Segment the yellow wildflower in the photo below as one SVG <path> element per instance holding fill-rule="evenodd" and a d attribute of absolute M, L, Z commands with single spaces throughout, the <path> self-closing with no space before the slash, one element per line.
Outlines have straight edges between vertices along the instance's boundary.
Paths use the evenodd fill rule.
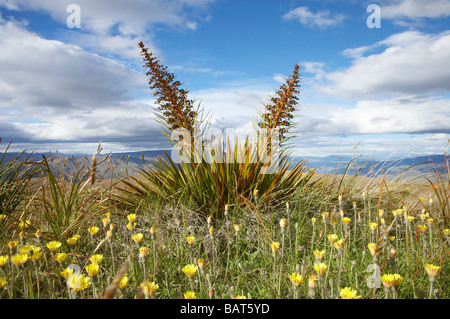
<path fill-rule="evenodd" d="M 37 262 L 42 256 L 43 253 L 40 251 L 34 251 L 31 257 L 31 259 L 33 262 Z"/>
<path fill-rule="evenodd" d="M 148 279 L 147 282 L 141 283 L 140 286 L 142 289 L 147 299 L 150 295 L 151 298 L 154 298 L 155 294 L 155 292 L 159 287 L 159 285 L 154 282 L 150 282 Z"/>
<path fill-rule="evenodd" d="M 347 239 L 344 238 L 344 239 L 339 240 L 334 242 L 333 245 L 334 247 L 340 251 L 342 250 L 347 240 Z"/>
<path fill-rule="evenodd" d="M 380 279 L 381 279 L 382 282 L 384 287 L 387 289 L 391 288 L 394 284 L 394 281 L 395 279 L 393 274 L 383 274 Z"/>
<path fill-rule="evenodd" d="M 134 224 L 136 220 L 137 217 L 136 214 L 131 214 L 127 215 L 127 218 L 130 224 Z"/>
<path fill-rule="evenodd" d="M 303 276 L 302 276 L 296 272 L 295 272 L 290 275 L 289 274 L 289 278 L 293 285 L 297 287 L 302 284 L 304 280 Z"/>
<path fill-rule="evenodd" d="M 190 291 L 186 291 L 188 292 L 184 293 L 184 299 L 196 299 L 196 297 L 195 292 Z"/>
<path fill-rule="evenodd" d="M 79 273 L 76 273 L 69 276 L 67 281 L 67 285 L 75 291 L 81 291 L 90 287 L 92 283 L 91 282 L 90 277 L 84 275 Z"/>
<path fill-rule="evenodd" d="M 426 264 L 424 267 L 429 277 L 430 282 L 431 281 L 434 281 L 439 273 L 440 273 L 442 267 L 431 264 Z"/>
<path fill-rule="evenodd" d="M 63 277 L 63 278 L 67 280 L 69 277 L 70 276 L 73 274 L 74 270 L 73 268 L 66 268 L 62 270 L 61 269 L 60 273 Z"/>
<path fill-rule="evenodd" d="M 320 250 L 317 250 L 317 249 L 313 251 L 314 256 L 317 261 L 321 261 L 323 258 L 325 254 L 325 250 L 318 251 Z"/>
<path fill-rule="evenodd" d="M 100 265 L 103 259 L 103 255 L 101 254 L 95 254 L 91 256 L 89 260 L 94 264 Z"/>
<path fill-rule="evenodd" d="M 309 276 L 308 281 L 308 288 L 312 290 L 314 290 L 316 288 L 317 284 L 317 280 L 318 280 L 316 275 L 313 274 Z"/>
<path fill-rule="evenodd" d="M 56 252 L 60 247 L 61 246 L 61 242 L 57 241 L 51 241 L 46 244 L 46 245 L 48 249 L 52 252 Z"/>
<path fill-rule="evenodd" d="M 349 287 L 345 287 L 340 290 L 340 295 L 342 299 L 359 299 L 362 297 L 361 295 L 357 295 L 357 291 Z"/>
<path fill-rule="evenodd" d="M 7 283 L 7 278 L 5 277 L 0 277 L 0 289 L 4 288 Z"/>
<path fill-rule="evenodd" d="M 326 221 L 329 215 L 329 212 L 324 212 L 321 214 L 324 222 Z"/>
<path fill-rule="evenodd" d="M 12 262 L 17 266 L 19 267 L 23 265 L 28 259 L 28 255 L 26 254 L 20 254 L 20 253 L 11 257 L 11 262 Z"/>
<path fill-rule="evenodd" d="M 200 270 L 203 270 L 205 265 L 204 263 L 204 259 L 202 258 L 201 258 L 197 260 L 197 263 Z"/>
<path fill-rule="evenodd" d="M 189 244 L 191 245 L 194 244 L 195 240 L 195 237 L 193 236 L 189 236 L 186 238 L 188 243 Z"/>
<path fill-rule="evenodd" d="M 334 234 L 328 234 L 327 237 L 332 244 L 338 239 L 338 235 Z"/>
<path fill-rule="evenodd" d="M 121 280 L 119 281 L 118 286 L 122 290 L 126 288 L 128 281 L 128 274 L 124 274 Z"/>
<path fill-rule="evenodd" d="M 76 244 L 78 240 L 78 238 L 74 236 L 69 238 L 65 241 L 71 246 L 72 246 Z"/>
<path fill-rule="evenodd" d="M 375 243 L 369 243 L 368 246 L 370 252 L 372 256 L 372 257 L 376 255 L 378 252 L 378 245 Z"/>
<path fill-rule="evenodd" d="M 199 267 L 193 264 L 190 264 L 183 267 L 182 270 L 189 278 L 191 278 L 195 275 L 198 268 Z"/>
<path fill-rule="evenodd" d="M 324 263 L 315 263 L 313 267 L 315 271 L 316 271 L 319 276 L 324 276 L 327 270 L 328 266 Z"/>
<path fill-rule="evenodd" d="M 234 224 L 234 229 L 237 234 L 240 230 L 240 226 L 238 224 Z"/>
<path fill-rule="evenodd" d="M 132 230 L 136 227 L 136 223 L 131 224 L 133 223 L 129 223 L 126 225 L 127 229 L 131 231 Z"/>
<path fill-rule="evenodd" d="M 342 221 L 345 225 L 349 225 L 351 223 L 351 219 L 348 217 L 344 217 L 343 216 Z"/>
<path fill-rule="evenodd" d="M 394 274 L 393 277 L 394 277 L 393 280 L 394 282 L 393 283 L 394 287 L 398 287 L 402 282 L 403 281 L 403 277 L 402 276 L 398 274 Z"/>
<path fill-rule="evenodd" d="M 25 229 L 29 227 L 30 225 L 31 227 L 31 222 L 28 220 L 21 220 L 18 224 L 19 227 L 23 229 Z"/>
<path fill-rule="evenodd" d="M 9 256 L 7 255 L 2 255 L 4 256 L 0 256 L 0 267 L 4 267 L 9 258 Z"/>
<path fill-rule="evenodd" d="M 450 229 L 444 229 L 443 232 L 446 236 L 450 235 Z"/>
<path fill-rule="evenodd" d="M 66 253 L 58 253 L 55 255 L 55 259 L 61 264 L 65 261 L 68 256 L 68 254 Z"/>
<path fill-rule="evenodd" d="M 431 225 L 432 224 L 433 224 L 435 220 L 432 218 L 428 218 L 427 221 L 427 223 Z"/>
<path fill-rule="evenodd" d="M 139 258 L 142 259 L 146 257 L 148 253 L 148 249 L 150 248 L 143 246 L 145 247 L 140 247 L 139 250 Z"/>
<path fill-rule="evenodd" d="M 92 225 L 88 228 L 88 232 L 93 236 L 96 235 L 99 230 L 99 227 L 97 227 Z"/>
<path fill-rule="evenodd" d="M 138 233 L 132 236 L 132 240 L 137 244 L 138 244 L 142 241 L 143 237 L 143 234 L 142 233 Z"/>
<path fill-rule="evenodd" d="M 210 236 L 211 234 L 212 236 L 215 230 L 213 226 L 212 225 L 209 229 Z"/>
<path fill-rule="evenodd" d="M 247 299 L 247 297 L 242 295 L 238 296 L 237 296 L 232 299 Z"/>
<path fill-rule="evenodd" d="M 370 222 L 372 223 L 369 223 L 369 226 L 371 231 L 374 231 L 378 228 L 378 224 L 374 222 Z"/>
<path fill-rule="evenodd" d="M 422 232 L 426 231 L 427 227 L 425 224 L 421 224 L 423 225 L 418 225 L 417 228 L 420 232 Z"/>
<path fill-rule="evenodd" d="M 8 244 L 7 244 L 10 250 L 14 250 L 16 247 L 17 249 L 18 243 L 17 241 L 9 241 Z"/>
<path fill-rule="evenodd" d="M 86 272 L 87 272 L 89 277 L 93 277 L 97 276 L 98 273 L 100 269 L 99 265 L 94 263 L 91 263 L 85 267 Z"/>
<path fill-rule="evenodd" d="M 271 248 L 274 255 L 275 254 L 278 252 L 280 245 L 280 243 L 278 242 L 272 242 L 271 244 Z"/>
<path fill-rule="evenodd" d="M 280 226 L 283 230 L 286 226 L 286 224 L 287 222 L 285 218 L 281 218 L 283 219 L 280 219 Z"/>

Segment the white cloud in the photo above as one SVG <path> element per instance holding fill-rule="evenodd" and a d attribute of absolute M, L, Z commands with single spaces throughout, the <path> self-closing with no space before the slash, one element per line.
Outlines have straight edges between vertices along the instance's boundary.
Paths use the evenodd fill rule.
<path fill-rule="evenodd" d="M 445 17 L 450 16 L 450 0 L 429 0 L 425 1 L 421 0 L 396 0 L 394 1 L 390 1 L 386 4 L 381 6 L 381 15 L 382 19 L 397 19 L 408 18 L 412 19 L 421 18 L 432 18 Z"/>
<path fill-rule="evenodd" d="M 382 41 L 378 42 L 371 46 L 361 47 L 358 53 L 358 48 L 344 51 L 344 55 L 357 57 L 349 68 L 339 71 L 328 73 L 325 78 L 331 82 L 319 88 L 320 93 L 347 98 L 382 97 L 398 94 L 428 94 L 450 91 L 450 69 L 442 66 L 447 65 L 450 60 L 450 32 L 446 31 L 436 35 L 429 35 L 413 31 L 408 31 L 403 33 L 395 34 Z M 387 47 L 383 52 L 366 56 L 361 56 L 362 53 L 383 46 Z"/>
<path fill-rule="evenodd" d="M 346 16 L 341 14 L 336 14 L 332 16 L 329 11 L 323 11 L 311 12 L 308 7 L 302 6 L 291 10 L 283 16 L 283 19 L 288 20 L 297 20 L 302 24 L 308 26 L 324 28 L 338 25 L 345 20 Z"/>

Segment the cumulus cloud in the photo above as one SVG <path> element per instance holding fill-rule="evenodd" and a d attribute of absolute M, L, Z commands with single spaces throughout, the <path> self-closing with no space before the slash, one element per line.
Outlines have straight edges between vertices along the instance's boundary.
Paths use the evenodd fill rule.
<path fill-rule="evenodd" d="M 426 1 L 420 0 L 395 0 L 393 1 L 389 1 L 381 7 L 382 18 L 390 19 L 407 18 L 411 19 L 422 18 L 432 18 L 445 17 L 450 16 L 450 0 L 430 0 Z"/>
<path fill-rule="evenodd" d="M 326 78 L 330 83 L 319 88 L 320 92 L 329 95 L 356 99 L 361 98 L 400 94 L 427 94 L 445 92 L 450 91 L 450 69 L 443 67 L 450 59 L 450 32 L 446 31 L 436 35 L 426 34 L 415 31 L 408 31 L 403 33 L 395 34 L 382 41 L 378 42 L 371 46 L 362 47 L 358 55 L 358 48 L 344 51 L 347 56 L 358 56 L 349 68 L 327 74 Z M 381 47 L 385 47 L 384 51 L 366 56 L 360 56 L 360 54 Z"/>
<path fill-rule="evenodd" d="M 334 26 L 338 25 L 344 21 L 347 16 L 340 14 L 331 15 L 329 11 L 320 11 L 314 12 L 310 11 L 308 7 L 301 6 L 287 12 L 283 17 L 283 19 L 288 20 L 296 20 L 302 24 L 307 26 L 323 28 Z"/>

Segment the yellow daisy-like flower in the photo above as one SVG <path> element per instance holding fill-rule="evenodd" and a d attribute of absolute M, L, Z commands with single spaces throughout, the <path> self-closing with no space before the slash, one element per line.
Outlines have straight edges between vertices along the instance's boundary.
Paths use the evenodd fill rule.
<path fill-rule="evenodd" d="M 388 289 L 392 287 L 394 284 L 394 282 L 395 278 L 393 274 L 383 274 L 380 279 L 381 279 L 383 286 Z"/>
<path fill-rule="evenodd" d="M 99 265 L 94 263 L 91 263 L 85 267 L 86 272 L 87 272 L 89 277 L 93 277 L 97 276 L 100 269 Z"/>
<path fill-rule="evenodd" d="M 271 249 L 274 255 L 275 254 L 278 252 L 280 245 L 280 243 L 278 242 L 272 242 L 271 245 Z"/>
<path fill-rule="evenodd" d="M 303 283 L 304 281 L 304 280 L 303 276 L 302 276 L 296 272 L 295 272 L 290 275 L 289 274 L 289 278 L 292 284 L 297 287 Z"/>
<path fill-rule="evenodd" d="M 189 236 L 186 238 L 188 243 L 189 244 L 191 245 L 194 244 L 195 240 L 195 237 L 193 236 Z"/>
<path fill-rule="evenodd" d="M 136 214 L 129 214 L 128 216 L 127 214 L 127 218 L 130 224 L 136 223 L 135 222 L 137 218 Z"/>
<path fill-rule="evenodd" d="M 407 220 L 409 221 L 407 222 L 411 222 L 410 223 L 414 221 L 415 219 L 415 217 L 413 216 L 408 216 Z"/>
<path fill-rule="evenodd" d="M 20 254 L 20 253 L 11 257 L 11 262 L 12 262 L 17 266 L 19 267 L 23 265 L 29 258 L 27 254 Z"/>
<path fill-rule="evenodd" d="M 347 225 L 349 225 L 351 223 L 351 219 L 348 217 L 343 217 L 342 220 L 343 223 Z"/>
<path fill-rule="evenodd" d="M 316 260 L 319 261 L 321 261 L 323 258 L 325 254 L 325 250 L 318 251 L 320 250 L 317 250 L 317 249 L 313 251 L 313 255 L 314 255 Z"/>
<path fill-rule="evenodd" d="M 344 239 L 339 240 L 334 242 L 333 245 L 337 250 L 341 251 L 343 248 L 347 240 L 347 239 L 344 238 Z"/>
<path fill-rule="evenodd" d="M 388 239 L 392 241 L 394 241 L 396 237 L 394 236 L 388 236 Z"/>
<path fill-rule="evenodd" d="M 369 226 L 371 231 L 374 231 L 378 228 L 378 224 L 374 222 L 370 222 L 372 223 L 369 223 Z"/>
<path fill-rule="evenodd" d="M 403 209 L 401 208 L 399 209 L 393 210 L 392 213 L 395 217 L 400 216 L 403 214 Z"/>
<path fill-rule="evenodd" d="M 184 293 L 184 299 L 196 299 L 196 297 L 195 292 L 190 291 L 186 291 L 188 292 Z"/>
<path fill-rule="evenodd" d="M 136 227 L 136 223 L 129 223 L 126 225 L 127 229 L 131 231 L 132 230 Z"/>
<path fill-rule="evenodd" d="M 427 223 L 431 225 L 432 224 L 434 224 L 435 220 L 432 218 L 428 218 L 427 221 Z"/>
<path fill-rule="evenodd" d="M 308 281 L 308 288 L 313 290 L 314 289 L 316 288 L 318 279 L 316 275 L 313 274 L 309 276 Z"/>
<path fill-rule="evenodd" d="M 42 256 L 44 254 L 40 251 L 34 251 L 31 257 L 31 259 L 33 262 L 37 262 Z"/>
<path fill-rule="evenodd" d="M 67 253 L 58 253 L 55 255 L 55 259 L 61 264 L 67 259 L 68 255 Z"/>
<path fill-rule="evenodd" d="M 23 229 L 25 229 L 31 226 L 31 222 L 28 220 L 21 220 L 18 224 L 19 227 Z"/>
<path fill-rule="evenodd" d="M 237 296 L 232 299 L 247 299 L 247 297 L 242 295 L 238 296 Z"/>
<path fill-rule="evenodd" d="M 198 268 L 198 266 L 193 264 L 190 264 L 183 267 L 182 270 L 189 278 L 191 278 L 195 275 Z"/>
<path fill-rule="evenodd" d="M 33 252 L 38 251 L 40 251 L 40 247 L 35 246 L 31 245 L 26 245 L 19 248 L 19 252 L 23 254 L 28 254 L 26 255 L 31 256 Z"/>
<path fill-rule="evenodd" d="M 210 214 L 207 218 L 207 224 L 210 225 L 212 221 L 212 217 Z"/>
<path fill-rule="evenodd" d="M 121 280 L 119 281 L 118 286 L 122 290 L 126 288 L 128 281 L 128 274 L 124 274 Z"/>
<path fill-rule="evenodd" d="M 349 287 L 345 287 L 340 290 L 340 295 L 342 299 L 359 299 L 362 297 L 361 295 L 357 295 L 357 291 Z"/>
<path fill-rule="evenodd" d="M 0 214 L 0 221 L 3 221 L 6 217 L 6 215 L 4 214 Z"/>
<path fill-rule="evenodd" d="M 0 267 L 4 267 L 9 258 L 9 256 L 7 255 L 2 255 L 4 256 L 0 256 Z"/>
<path fill-rule="evenodd" d="M 155 294 L 155 292 L 159 287 L 159 285 L 154 282 L 150 282 L 148 279 L 147 282 L 141 283 L 140 286 L 142 289 L 146 297 L 146 298 L 150 296 L 152 298 L 154 298 Z"/>
<path fill-rule="evenodd" d="M 430 281 L 434 281 L 437 276 L 440 272 L 441 270 L 441 266 L 437 266 L 432 264 L 426 264 L 424 267 L 429 277 Z"/>
<path fill-rule="evenodd" d="M 103 255 L 101 254 L 95 254 L 91 256 L 89 260 L 94 264 L 100 265 L 103 259 Z"/>
<path fill-rule="evenodd" d="M 106 231 L 106 237 L 108 240 L 112 238 L 113 234 L 111 230 L 107 230 L 109 231 Z"/>
<path fill-rule="evenodd" d="M 204 259 L 202 258 L 201 258 L 197 260 L 197 263 L 200 270 L 203 270 L 205 265 L 204 263 Z"/>
<path fill-rule="evenodd" d="M 38 240 L 41 238 L 42 234 L 39 228 L 35 233 L 34 235 L 35 235 Z"/>
<path fill-rule="evenodd" d="M 106 228 L 108 225 L 110 221 L 109 218 L 105 217 L 103 219 L 102 217 L 102 221 L 101 219 L 103 227 Z"/>
<path fill-rule="evenodd" d="M 97 234 L 99 230 L 99 227 L 98 227 L 91 225 L 92 226 L 88 227 L 88 232 L 93 236 Z"/>
<path fill-rule="evenodd" d="M 74 272 L 74 269 L 72 268 L 66 268 L 62 270 L 61 269 L 60 273 L 66 281 Z"/>
<path fill-rule="evenodd" d="M 46 245 L 48 249 L 52 252 L 54 252 L 58 251 L 58 250 L 62 244 L 61 242 L 57 241 L 51 241 L 46 244 Z"/>
<path fill-rule="evenodd" d="M 372 256 L 372 257 L 376 255 L 378 251 L 378 245 L 375 243 L 369 243 L 368 246 L 370 252 Z"/>
<path fill-rule="evenodd" d="M 137 244 L 138 244 L 142 241 L 143 237 L 143 234 L 142 233 L 138 233 L 132 236 L 132 240 Z"/>
<path fill-rule="evenodd" d="M 398 274 L 394 274 L 393 283 L 394 287 L 398 287 L 402 282 L 403 281 L 403 277 L 402 276 Z"/>
<path fill-rule="evenodd" d="M 79 273 L 75 273 L 75 274 L 70 275 L 67 280 L 67 285 L 75 291 L 81 291 L 90 287 L 92 283 L 90 277 L 84 275 Z"/>
<path fill-rule="evenodd" d="M 7 244 L 10 250 L 14 250 L 16 247 L 17 249 L 18 243 L 17 241 L 9 241 L 8 244 Z"/>
<path fill-rule="evenodd" d="M 280 219 L 280 226 L 283 230 L 286 226 L 287 222 L 285 218 L 281 218 L 283 219 Z"/>
<path fill-rule="evenodd" d="M 210 236 L 211 234 L 212 236 L 215 230 L 213 226 L 212 225 L 209 229 Z"/>
<path fill-rule="evenodd" d="M 425 232 L 427 230 L 427 226 L 424 224 L 420 225 L 418 225 L 417 228 L 420 232 Z"/>
<path fill-rule="evenodd" d="M 0 289 L 4 288 L 6 286 L 7 282 L 7 278 L 5 277 L 0 277 Z"/>
<path fill-rule="evenodd" d="M 146 257 L 148 253 L 148 249 L 150 248 L 143 246 L 145 247 L 140 247 L 139 250 L 139 258 L 142 259 Z"/>
<path fill-rule="evenodd" d="M 428 217 L 429 216 L 428 213 L 423 213 L 419 215 L 420 219 L 423 221 L 425 221 Z"/>
<path fill-rule="evenodd" d="M 450 229 L 444 229 L 443 232 L 446 236 L 450 235 Z"/>
<path fill-rule="evenodd" d="M 338 235 L 334 234 L 328 234 L 327 237 L 332 244 L 338 239 Z"/>
<path fill-rule="evenodd" d="M 315 223 L 317 219 L 318 218 L 313 217 L 311 218 L 312 224 L 316 224 Z"/>
<path fill-rule="evenodd" d="M 324 276 L 327 270 L 328 266 L 324 263 L 315 263 L 313 267 L 315 271 L 316 271 L 319 276 Z"/>
<path fill-rule="evenodd" d="M 238 224 L 234 224 L 234 229 L 237 234 L 240 230 L 241 229 L 239 225 Z"/>
<path fill-rule="evenodd" d="M 152 237 L 155 233 L 156 231 L 156 228 L 152 225 L 150 229 L 150 233 Z"/>
<path fill-rule="evenodd" d="M 76 244 L 78 240 L 78 238 L 74 236 L 69 238 L 65 241 L 71 246 L 72 246 Z"/>

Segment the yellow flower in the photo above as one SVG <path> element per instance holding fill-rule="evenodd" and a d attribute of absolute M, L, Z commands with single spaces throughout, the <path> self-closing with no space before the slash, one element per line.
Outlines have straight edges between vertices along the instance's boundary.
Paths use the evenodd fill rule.
<path fill-rule="evenodd" d="M 108 225 L 110 220 L 108 219 L 110 218 L 105 217 L 101 220 L 103 225 L 103 226 L 105 229 Z"/>
<path fill-rule="evenodd" d="M 304 280 L 303 276 L 295 272 L 290 275 L 289 274 L 289 278 L 293 285 L 297 287 L 298 286 L 302 284 Z"/>
<path fill-rule="evenodd" d="M 17 249 L 18 243 L 17 241 L 9 241 L 8 244 L 7 244 L 10 250 L 14 250 L 16 247 Z"/>
<path fill-rule="evenodd" d="M 338 235 L 334 234 L 328 234 L 327 237 L 329 239 L 330 243 L 333 243 L 338 239 Z"/>
<path fill-rule="evenodd" d="M 388 239 L 392 241 L 394 241 L 396 237 L 394 236 L 388 236 Z"/>
<path fill-rule="evenodd" d="M 241 296 L 237 296 L 234 298 L 232 299 L 247 299 L 247 297 L 246 296 L 240 295 Z"/>
<path fill-rule="evenodd" d="M 61 269 L 60 273 L 63 277 L 63 278 L 67 280 L 69 277 L 70 276 L 73 274 L 74 270 L 73 268 L 66 268 L 62 270 Z"/>
<path fill-rule="evenodd" d="M 139 250 L 139 258 L 141 258 L 141 259 L 146 257 L 148 253 L 148 247 L 140 247 Z"/>
<path fill-rule="evenodd" d="M 31 224 L 29 220 L 21 220 L 18 224 L 19 227 L 23 229 L 25 229 L 29 227 L 30 225 L 31 227 Z"/>
<path fill-rule="evenodd" d="M 325 250 L 318 251 L 320 250 L 317 250 L 317 249 L 313 251 L 314 256 L 317 261 L 321 261 L 323 258 L 325 254 Z"/>
<path fill-rule="evenodd" d="M 17 254 L 11 257 L 11 262 L 12 262 L 17 266 L 19 267 L 23 265 L 28 259 L 28 255 L 26 254 Z"/>
<path fill-rule="evenodd" d="M 86 272 L 87 272 L 89 277 L 93 277 L 97 276 L 98 273 L 100 268 L 98 264 L 92 263 L 85 267 Z"/>
<path fill-rule="evenodd" d="M 66 241 L 68 244 L 72 246 L 76 244 L 78 240 L 78 238 L 74 236 L 69 238 Z"/>
<path fill-rule="evenodd" d="M 8 261 L 9 257 L 8 255 L 2 255 L 4 256 L 0 256 L 0 267 L 6 266 L 5 265 L 7 261 Z"/>
<path fill-rule="evenodd" d="M 317 219 L 318 218 L 312 217 L 311 220 L 314 225 L 315 223 Z"/>
<path fill-rule="evenodd" d="M 143 237 L 143 234 L 142 233 L 138 233 L 132 236 L 132 240 L 137 244 L 138 244 L 142 241 Z"/>
<path fill-rule="evenodd" d="M 340 295 L 342 299 L 359 299 L 362 297 L 361 295 L 357 295 L 357 291 L 349 287 L 345 287 L 340 290 Z"/>
<path fill-rule="evenodd" d="M 399 209 L 393 210 L 392 212 L 395 217 L 400 216 L 403 214 L 403 209 L 401 208 Z"/>
<path fill-rule="evenodd" d="M 373 222 L 369 223 L 369 226 L 371 231 L 374 231 L 378 228 L 378 224 Z"/>
<path fill-rule="evenodd" d="M 51 241 L 46 244 L 46 245 L 48 249 L 52 252 L 56 252 L 60 247 L 61 246 L 61 242 L 57 241 Z"/>
<path fill-rule="evenodd" d="M 393 274 L 383 274 L 380 278 L 385 288 L 389 289 L 390 288 L 394 285 L 394 281 L 395 279 Z"/>
<path fill-rule="evenodd" d="M 283 219 L 280 219 L 280 226 L 283 230 L 286 226 L 286 224 L 287 222 L 285 218 L 281 218 Z"/>
<path fill-rule="evenodd" d="M 197 260 L 198 266 L 200 270 L 203 270 L 205 265 L 204 262 L 204 260 L 205 259 L 201 258 Z"/>
<path fill-rule="evenodd" d="M 272 242 L 271 244 L 271 248 L 274 255 L 275 254 L 278 252 L 280 245 L 280 243 L 278 242 Z"/>
<path fill-rule="evenodd" d="M 435 220 L 432 218 L 428 218 L 427 221 L 427 223 L 431 225 L 432 224 L 433 224 Z"/>
<path fill-rule="evenodd" d="M 409 221 L 407 222 L 411 222 L 410 223 L 414 221 L 415 219 L 415 217 L 413 216 L 408 216 L 407 220 Z"/>
<path fill-rule="evenodd" d="M 110 238 L 112 238 L 113 234 L 111 230 L 107 230 L 109 231 L 106 231 L 106 237 L 109 241 Z"/>
<path fill-rule="evenodd" d="M 437 276 L 440 272 L 442 267 L 431 264 L 426 264 L 424 267 L 429 277 L 430 282 L 431 281 L 434 281 Z"/>
<path fill-rule="evenodd" d="M 340 251 L 342 250 L 347 240 L 347 239 L 344 238 L 344 239 L 339 240 L 333 243 L 333 246 Z"/>
<path fill-rule="evenodd" d="M 368 246 L 370 252 L 372 256 L 372 257 L 376 255 L 378 252 L 378 245 L 375 243 L 369 243 Z"/>
<path fill-rule="evenodd" d="M 190 291 L 186 291 L 188 292 L 184 293 L 184 299 L 196 299 L 196 297 L 195 292 Z"/>
<path fill-rule="evenodd" d="M 446 236 L 450 235 L 450 229 L 444 229 L 443 232 Z"/>
<path fill-rule="evenodd" d="M 151 226 L 150 231 L 151 236 L 155 236 L 154 235 L 156 231 L 156 228 L 153 226 Z"/>
<path fill-rule="evenodd" d="M 119 281 L 118 286 L 122 290 L 126 288 L 128 281 L 128 274 L 124 274 L 121 280 Z"/>
<path fill-rule="evenodd" d="M 31 257 L 31 259 L 33 262 L 37 262 L 42 256 L 43 253 L 40 251 L 34 251 Z"/>
<path fill-rule="evenodd" d="M 343 217 L 342 220 L 343 223 L 347 225 L 349 225 L 351 223 L 351 219 L 348 217 Z"/>
<path fill-rule="evenodd" d="M 418 216 L 420 217 L 422 221 L 425 221 L 428 217 L 429 216 L 428 213 L 423 213 Z"/>
<path fill-rule="evenodd" d="M 212 225 L 209 229 L 210 236 L 211 234 L 212 236 L 215 230 L 213 226 Z"/>
<path fill-rule="evenodd" d="M 210 214 L 207 218 L 207 224 L 210 225 L 212 221 L 212 217 Z"/>
<path fill-rule="evenodd" d="M 7 283 L 7 278 L 5 277 L 0 277 L 0 289 L 4 288 Z"/>
<path fill-rule="evenodd" d="M 140 286 L 142 289 L 146 297 L 146 298 L 150 296 L 152 298 L 154 298 L 155 294 L 155 292 L 159 287 L 159 285 L 154 282 L 150 282 L 148 279 L 147 282 L 141 283 Z"/>
<path fill-rule="evenodd" d="M 240 230 L 240 226 L 238 224 L 234 224 L 234 229 L 237 234 Z"/>
<path fill-rule="evenodd" d="M 136 223 L 131 224 L 133 223 L 128 223 L 126 226 L 129 231 L 130 229 L 130 231 L 134 229 L 136 225 Z"/>
<path fill-rule="evenodd" d="M 190 264 L 183 267 L 182 270 L 189 278 L 191 278 L 195 275 L 198 268 L 199 267 L 193 264 Z"/>
<path fill-rule="evenodd" d="M 324 222 L 326 221 L 329 215 L 329 212 L 324 212 L 321 214 Z"/>
<path fill-rule="evenodd" d="M 131 214 L 127 215 L 127 218 L 130 224 L 136 223 L 135 222 L 137 217 L 136 214 Z"/>
<path fill-rule="evenodd" d="M 91 282 L 90 277 L 84 275 L 79 273 L 76 273 L 69 276 L 67 281 L 67 285 L 75 291 L 81 291 L 90 287 L 91 286 Z"/>
<path fill-rule="evenodd" d="M 315 271 L 316 271 L 319 276 L 324 276 L 327 270 L 328 266 L 324 263 L 315 263 L 313 267 Z"/>
<path fill-rule="evenodd" d="M 195 237 L 193 236 L 189 236 L 185 239 L 187 239 L 187 241 L 190 245 L 194 244 L 195 240 Z"/>
<path fill-rule="evenodd" d="M 23 254 L 28 254 L 26 255 L 31 256 L 33 252 L 38 251 L 40 251 L 40 247 L 35 246 L 31 245 L 26 245 L 19 248 L 19 252 Z"/>
<path fill-rule="evenodd" d="M 55 259 L 61 264 L 65 261 L 68 256 L 67 253 L 58 253 L 55 255 Z"/>
<path fill-rule="evenodd" d="M 395 281 L 393 283 L 394 287 L 398 287 L 402 282 L 403 281 L 403 277 L 402 276 L 398 274 L 394 274 L 393 276 L 394 276 L 393 280 Z"/>
<path fill-rule="evenodd" d="M 318 280 L 316 275 L 313 274 L 309 276 L 308 281 L 308 288 L 312 290 L 316 288 L 317 284 L 317 280 Z"/>
<path fill-rule="evenodd" d="M 36 238 L 39 240 L 41 238 L 42 234 L 39 228 L 35 233 Z"/>
<path fill-rule="evenodd" d="M 97 227 L 92 225 L 88 228 L 88 232 L 93 236 L 96 235 L 99 230 L 99 227 Z"/>
<path fill-rule="evenodd" d="M 4 214 L 0 214 L 0 221 L 4 220 L 6 217 L 6 215 Z"/>
<path fill-rule="evenodd" d="M 424 225 L 418 225 L 417 228 L 420 232 L 422 232 L 426 231 L 427 227 L 427 226 L 423 224 Z"/>
<path fill-rule="evenodd" d="M 95 254 L 91 256 L 89 260 L 94 264 L 100 265 L 103 259 L 103 255 L 101 254 Z"/>

